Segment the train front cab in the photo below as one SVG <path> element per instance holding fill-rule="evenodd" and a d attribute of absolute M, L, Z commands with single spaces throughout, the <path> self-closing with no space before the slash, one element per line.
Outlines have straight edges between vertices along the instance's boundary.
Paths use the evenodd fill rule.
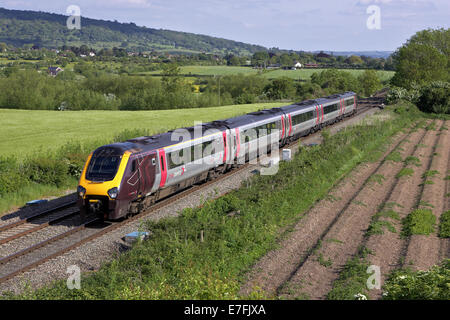
<path fill-rule="evenodd" d="M 89 155 L 80 178 L 79 184 L 77 189 L 78 197 L 77 202 L 82 220 L 84 220 L 89 213 L 93 213 L 106 220 L 115 220 L 127 213 L 129 201 L 122 191 L 121 185 L 130 157 L 130 152 L 121 153 L 116 150 L 106 149 L 98 150 Z"/>

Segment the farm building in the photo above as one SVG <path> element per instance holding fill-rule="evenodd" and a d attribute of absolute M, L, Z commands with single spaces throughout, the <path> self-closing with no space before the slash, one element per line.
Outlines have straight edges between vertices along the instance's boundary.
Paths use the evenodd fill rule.
<path fill-rule="evenodd" d="M 64 71 L 62 68 L 58 67 L 48 67 L 48 74 L 53 75 L 51 76 L 56 76 L 59 72 Z"/>

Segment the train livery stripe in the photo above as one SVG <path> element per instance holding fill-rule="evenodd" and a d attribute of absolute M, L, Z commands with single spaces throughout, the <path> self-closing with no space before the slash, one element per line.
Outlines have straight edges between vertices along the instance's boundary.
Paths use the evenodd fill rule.
<path fill-rule="evenodd" d="M 324 119 L 324 114 L 323 105 L 322 103 L 320 106 L 322 114 L 322 121 L 321 119 L 322 123 Z"/>
<path fill-rule="evenodd" d="M 288 136 L 291 136 L 292 132 L 292 119 L 291 114 L 288 115 L 289 119 L 289 131 Z"/>
<path fill-rule="evenodd" d="M 236 136 L 237 145 L 236 154 L 236 158 L 238 158 L 240 153 L 240 139 L 239 128 L 235 128 Z"/>
<path fill-rule="evenodd" d="M 161 175 L 160 188 L 163 188 L 166 182 L 167 176 L 166 157 L 165 150 L 163 149 L 159 149 L 159 154 L 161 170 Z"/>
<path fill-rule="evenodd" d="M 227 132 L 225 131 L 224 130 L 223 135 L 224 148 L 223 163 L 226 163 L 227 155 Z"/>
<path fill-rule="evenodd" d="M 316 106 L 316 116 L 317 114 L 316 124 L 320 123 L 319 122 L 319 106 Z"/>
<path fill-rule="evenodd" d="M 283 139 L 285 135 L 285 128 L 284 117 L 282 114 L 281 118 L 282 134 L 281 138 Z"/>

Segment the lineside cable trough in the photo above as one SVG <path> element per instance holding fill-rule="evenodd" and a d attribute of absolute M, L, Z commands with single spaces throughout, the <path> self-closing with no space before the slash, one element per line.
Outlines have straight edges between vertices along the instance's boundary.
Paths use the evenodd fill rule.
<path fill-rule="evenodd" d="M 148 232 L 143 232 L 135 231 L 127 234 L 123 237 L 123 241 L 129 244 L 131 244 L 138 240 L 144 241 L 148 239 L 150 235 L 150 233 Z"/>

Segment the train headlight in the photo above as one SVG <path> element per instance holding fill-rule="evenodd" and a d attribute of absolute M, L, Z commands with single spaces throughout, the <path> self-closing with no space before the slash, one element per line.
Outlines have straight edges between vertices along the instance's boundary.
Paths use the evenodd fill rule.
<path fill-rule="evenodd" d="M 80 186 L 77 187 L 77 192 L 80 197 L 83 198 L 86 192 L 86 189 L 84 187 Z"/>
<path fill-rule="evenodd" d="M 113 188 L 109 190 L 108 189 L 108 194 L 111 199 L 115 199 L 117 197 L 118 193 L 118 189 L 119 188 L 115 187 Z"/>

